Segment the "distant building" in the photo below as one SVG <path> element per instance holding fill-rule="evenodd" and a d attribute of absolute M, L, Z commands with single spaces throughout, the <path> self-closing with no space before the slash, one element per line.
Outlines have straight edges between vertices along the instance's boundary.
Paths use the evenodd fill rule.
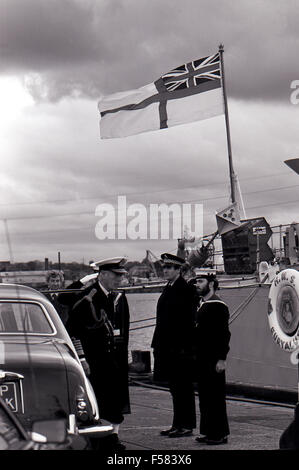
<path fill-rule="evenodd" d="M 10 261 L 0 261 L 0 271 L 6 271 L 6 270 L 10 265 Z"/>
<path fill-rule="evenodd" d="M 4 283 L 25 285 L 31 287 L 37 288 L 42 287 L 47 285 L 47 278 L 46 280 L 47 271 L 5 271 L 0 273 L 0 282 Z"/>

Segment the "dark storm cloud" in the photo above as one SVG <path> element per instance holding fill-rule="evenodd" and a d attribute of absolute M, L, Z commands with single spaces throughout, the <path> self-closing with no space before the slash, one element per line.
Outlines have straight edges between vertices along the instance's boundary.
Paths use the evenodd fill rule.
<path fill-rule="evenodd" d="M 60 1 L 56 0 L 49 1 L 39 0 L 11 0 L 2 4 L 1 27 L 1 49 L 4 60 L 1 66 L 3 70 L 8 72 L 22 70 L 26 71 L 33 70 L 45 70 L 62 65 L 66 66 L 77 61 L 80 56 L 88 61 L 93 56 L 95 43 L 93 39 L 92 17 L 93 19 L 92 8 L 88 7 L 89 1 L 83 6 L 71 0 Z"/>
<path fill-rule="evenodd" d="M 215 52 L 222 41 L 225 46 L 225 68 L 228 93 L 234 166 L 239 177 L 248 218 L 264 215 L 271 224 L 288 223 L 297 219 L 297 176 L 283 166 L 284 159 L 298 157 L 298 107 L 290 104 L 290 82 L 299 78 L 298 56 L 298 1 L 266 0 L 55 0 L 0 0 L 0 78 L 7 76 L 3 81 L 3 90 L 7 86 L 8 99 L 2 104 L 1 147 L 6 158 L 2 160 L 1 213 L 9 222 L 15 259 L 56 258 L 59 249 L 65 260 L 79 260 L 83 255 L 88 259 L 128 254 L 131 259 L 142 259 L 148 247 L 156 253 L 175 250 L 176 242 L 148 241 L 98 241 L 94 232 L 96 222 L 95 209 L 101 202 L 117 205 L 117 195 L 127 195 L 127 203 L 143 203 L 201 202 L 204 206 L 204 234 L 215 232 L 215 212 L 228 204 L 229 182 L 224 116 L 219 116 L 213 119 L 122 139 L 100 140 L 96 101 L 100 95 L 142 86 L 151 82 L 175 66 Z M 23 91 L 18 96 L 20 78 L 38 103 L 27 104 L 27 94 Z M 3 226 L 0 230 L 2 259 L 8 259 Z"/>
<path fill-rule="evenodd" d="M 280 0 L 239 0 L 188 0 L 184 3 L 174 0 L 152 1 L 138 0 L 103 0 L 99 1 L 59 0 L 46 1 L 42 0 L 2 0 L 0 21 L 1 41 L 1 74 L 19 74 L 25 76 L 26 85 L 36 99 L 55 101 L 64 96 L 85 96 L 95 98 L 102 94 L 143 86 L 176 65 L 214 52 L 222 41 L 225 45 L 225 63 L 229 96 L 246 99 L 289 99 L 290 82 L 299 78 L 299 69 L 295 59 L 299 45 L 298 25 L 299 15 L 295 0 L 284 2 Z"/>

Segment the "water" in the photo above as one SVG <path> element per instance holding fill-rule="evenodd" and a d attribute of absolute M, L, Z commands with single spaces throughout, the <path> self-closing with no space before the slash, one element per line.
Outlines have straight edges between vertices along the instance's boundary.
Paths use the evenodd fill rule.
<path fill-rule="evenodd" d="M 140 293 L 136 294 L 126 294 L 130 311 L 130 326 L 129 347 L 129 351 L 136 350 L 151 351 L 151 343 L 155 326 L 148 326 L 155 324 L 155 319 L 147 321 L 139 321 L 157 316 L 156 315 L 156 307 L 158 299 L 161 294 L 159 293 Z M 131 329 L 145 327 L 135 330 Z M 133 322 L 138 321 L 137 324 Z M 130 355 L 129 360 L 130 362 Z"/>

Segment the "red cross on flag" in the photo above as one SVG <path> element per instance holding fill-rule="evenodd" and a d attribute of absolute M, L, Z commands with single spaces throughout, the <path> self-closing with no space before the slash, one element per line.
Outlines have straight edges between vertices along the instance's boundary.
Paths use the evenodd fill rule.
<path fill-rule="evenodd" d="M 100 124 L 100 131 L 102 139 L 125 137 L 149 131 L 159 130 L 178 125 L 211 118 L 224 112 L 223 103 L 222 83 L 220 65 L 220 55 L 218 53 L 186 63 L 161 76 L 153 82 L 137 89 L 119 92 L 101 97 L 98 104 L 101 117 Z"/>

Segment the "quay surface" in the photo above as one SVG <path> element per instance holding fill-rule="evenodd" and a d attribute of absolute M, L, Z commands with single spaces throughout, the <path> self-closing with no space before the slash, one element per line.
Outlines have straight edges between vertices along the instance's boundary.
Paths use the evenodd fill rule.
<path fill-rule="evenodd" d="M 232 397 L 227 399 L 227 408 L 231 433 L 227 445 L 211 446 L 196 443 L 195 438 L 198 434 L 198 429 L 194 431 L 193 436 L 182 438 L 172 438 L 160 436 L 160 431 L 171 426 L 172 414 L 172 403 L 169 391 L 158 388 L 151 388 L 147 386 L 130 385 L 131 415 L 125 415 L 125 419 L 120 428 L 119 438 L 126 445 L 127 451 L 180 450 L 204 450 L 209 451 L 214 450 L 236 450 L 240 451 L 261 450 L 279 450 L 279 439 L 282 433 L 293 419 L 294 411 L 291 405 L 282 406 L 246 401 Z M 198 397 L 196 397 L 197 415 L 197 425 L 199 424 Z"/>

